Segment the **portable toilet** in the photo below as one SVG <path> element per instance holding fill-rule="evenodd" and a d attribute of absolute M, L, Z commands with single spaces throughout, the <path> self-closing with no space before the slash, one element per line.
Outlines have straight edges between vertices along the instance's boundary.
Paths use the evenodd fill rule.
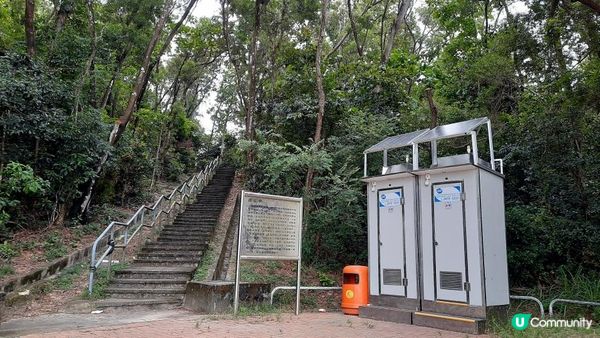
<path fill-rule="evenodd" d="M 503 180 L 502 168 L 496 168 L 490 122 L 488 118 L 479 118 L 387 138 L 365 151 L 365 177 L 362 181 L 367 182 L 370 306 L 361 308 L 358 313 L 363 317 L 401 322 L 471 333 L 482 333 L 487 317 L 493 314 L 505 314 L 509 303 L 504 207 Z M 438 158 L 438 141 L 459 137 L 468 137 L 468 145 L 461 154 Z M 375 152 L 383 152 L 381 175 L 368 176 L 368 155 Z M 479 158 L 478 130 L 487 126 L 487 141 L 490 157 L 488 162 Z M 393 149 L 411 147 L 404 163 L 388 165 L 388 152 Z M 430 163 L 420 163 L 420 148 L 428 148 L 430 155 Z"/>
<path fill-rule="evenodd" d="M 367 183 L 368 208 L 369 298 L 370 305 L 359 309 L 359 316 L 377 319 L 381 319 L 380 315 L 397 322 L 412 323 L 412 312 L 419 309 L 419 290 L 417 224 L 418 211 L 417 188 L 417 177 L 411 173 L 413 163 L 388 163 L 388 152 L 411 146 L 414 139 L 428 130 L 422 130 L 414 132 L 390 137 L 364 151 L 365 165 L 365 176 L 367 176 L 367 156 L 372 153 L 383 153 L 383 164 L 380 175 L 367 177 L 362 180 Z M 390 308 L 398 311 L 389 312 Z"/>
<path fill-rule="evenodd" d="M 509 301 L 504 205 L 503 174 L 497 171 L 494 155 L 491 124 L 487 117 L 441 126 L 432 129 L 413 140 L 415 152 L 412 173 L 418 177 L 418 191 L 420 202 L 420 245 L 422 280 L 421 311 L 415 313 L 413 323 L 444 328 L 456 326 L 452 321 L 472 320 L 470 332 L 479 333 L 483 328 L 483 320 L 492 314 L 501 314 L 507 312 Z M 438 158 L 437 147 L 440 140 L 460 137 L 469 139 L 469 144 L 462 154 Z M 487 127 L 487 145 L 489 152 L 489 162 L 479 158 L 477 132 L 483 126 Z M 431 165 L 427 168 L 419 168 L 419 144 L 430 143 Z M 440 314 L 448 315 L 443 319 Z"/>

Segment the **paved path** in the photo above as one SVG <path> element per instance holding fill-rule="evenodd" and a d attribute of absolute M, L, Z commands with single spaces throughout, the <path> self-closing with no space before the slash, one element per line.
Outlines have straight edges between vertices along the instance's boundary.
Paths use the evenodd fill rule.
<path fill-rule="evenodd" d="M 216 316 L 200 315 L 181 310 L 147 312 L 92 314 L 58 314 L 15 320 L 0 325 L 0 336 L 30 335 L 26 337 L 125 337 L 130 338 L 171 337 L 327 337 L 443 337 L 452 338 L 467 337 L 465 334 L 409 325 L 391 323 L 371 320 L 335 313 L 304 313 L 297 317 L 292 314 L 274 314 L 248 317 Z M 114 323 L 108 327 L 107 322 Z"/>

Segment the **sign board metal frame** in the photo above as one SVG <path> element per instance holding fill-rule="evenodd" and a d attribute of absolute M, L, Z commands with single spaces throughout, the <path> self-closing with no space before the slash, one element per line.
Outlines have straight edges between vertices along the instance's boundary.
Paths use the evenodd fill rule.
<path fill-rule="evenodd" d="M 236 267 L 234 305 L 234 314 L 237 314 L 239 306 L 240 263 L 241 259 L 252 260 L 297 260 L 297 266 L 296 307 L 295 314 L 299 315 L 300 301 L 301 254 L 302 246 L 303 199 L 299 198 L 258 193 L 243 191 L 241 193 L 240 214 L 240 218 L 238 230 L 237 256 Z M 297 216 L 293 225 L 295 226 L 295 238 L 289 239 L 281 238 L 275 242 L 268 252 L 252 251 L 253 248 L 242 247 L 242 240 L 245 239 L 250 242 L 253 239 L 243 238 L 243 235 L 247 229 L 248 225 L 248 217 L 250 213 L 250 200 L 254 198 L 262 203 L 256 207 L 264 209 L 260 214 L 269 214 L 273 210 L 277 211 L 278 207 L 268 206 L 268 202 L 279 204 L 286 204 L 290 205 L 297 210 Z M 264 228 L 274 227 L 275 223 L 271 221 L 269 224 L 261 223 L 260 216 L 254 225 Z M 293 251 L 284 245 L 289 244 L 292 239 L 295 240 Z M 286 220 L 285 215 L 278 218 L 283 221 Z M 255 235 L 254 242 L 258 239 Z M 290 225 L 289 218 L 287 224 Z"/>

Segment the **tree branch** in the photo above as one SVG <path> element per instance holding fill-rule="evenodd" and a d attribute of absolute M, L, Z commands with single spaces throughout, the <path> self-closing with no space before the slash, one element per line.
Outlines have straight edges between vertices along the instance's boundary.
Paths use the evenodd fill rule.
<path fill-rule="evenodd" d="M 573 1 L 579 2 L 584 5 L 593 10 L 595 13 L 596 14 L 600 15 L 600 3 L 597 3 L 593 0 L 575 0 Z"/>

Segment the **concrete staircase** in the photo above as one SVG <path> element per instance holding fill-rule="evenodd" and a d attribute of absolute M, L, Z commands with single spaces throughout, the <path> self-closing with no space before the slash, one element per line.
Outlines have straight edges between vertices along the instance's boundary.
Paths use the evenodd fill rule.
<path fill-rule="evenodd" d="M 187 206 L 185 210 L 177 216 L 173 223 L 165 226 L 161 231 L 156 241 L 146 243 L 128 268 L 118 271 L 105 291 L 109 298 L 95 303 L 98 308 L 114 307 L 180 305 L 184 296 L 186 284 L 191 278 L 208 245 L 218 218 L 228 194 L 233 180 L 234 169 L 229 167 L 220 167 L 216 172 L 212 179 L 197 197 L 195 202 Z"/>

